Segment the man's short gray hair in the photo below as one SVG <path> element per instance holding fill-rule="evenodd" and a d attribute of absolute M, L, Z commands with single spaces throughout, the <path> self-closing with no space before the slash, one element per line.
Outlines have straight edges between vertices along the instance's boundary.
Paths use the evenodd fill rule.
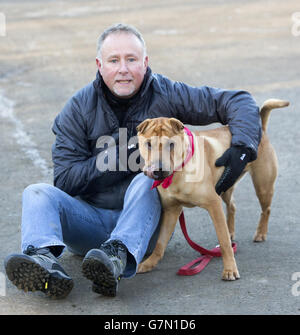
<path fill-rule="evenodd" d="M 99 36 L 97 44 L 97 57 L 101 62 L 101 49 L 104 41 L 110 34 L 123 32 L 126 33 L 135 35 L 140 41 L 143 47 L 144 53 L 144 58 L 146 55 L 146 44 L 141 34 L 136 28 L 132 26 L 127 24 L 118 23 L 111 26 L 104 30 L 102 34 Z"/>

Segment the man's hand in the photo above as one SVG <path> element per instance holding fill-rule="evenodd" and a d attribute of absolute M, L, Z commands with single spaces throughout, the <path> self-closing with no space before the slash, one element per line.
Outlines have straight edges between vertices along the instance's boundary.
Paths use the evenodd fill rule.
<path fill-rule="evenodd" d="M 223 192 L 225 192 L 234 184 L 241 174 L 250 159 L 250 151 L 246 147 L 238 146 L 232 146 L 224 152 L 222 156 L 216 160 L 215 165 L 217 167 L 225 166 L 225 170 L 217 183 L 215 188 L 217 193 L 219 195 Z"/>

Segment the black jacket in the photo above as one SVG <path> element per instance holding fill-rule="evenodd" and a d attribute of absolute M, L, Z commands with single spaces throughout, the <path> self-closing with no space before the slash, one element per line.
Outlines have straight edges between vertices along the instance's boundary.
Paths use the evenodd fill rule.
<path fill-rule="evenodd" d="M 159 74 L 153 74 L 149 67 L 143 84 L 138 94 L 129 106 L 121 125 L 106 98 L 104 92 L 102 79 L 98 71 L 96 80 L 78 91 L 67 103 L 60 114 L 56 118 L 52 129 L 57 138 L 52 149 L 52 156 L 54 164 L 54 185 L 73 196 L 78 196 L 98 207 L 105 208 L 122 208 L 124 195 L 130 182 L 137 172 L 133 171 L 99 171 L 96 166 L 97 155 L 104 155 L 106 148 L 96 147 L 97 141 L 101 136 L 111 136 L 115 139 L 119 150 L 118 137 L 120 127 L 127 127 L 127 135 L 129 139 L 137 134 L 136 126 L 146 118 L 163 117 L 174 117 L 186 124 L 195 125 L 205 125 L 216 122 L 229 125 L 232 136 L 232 145 L 245 146 L 251 150 L 251 160 L 256 159 L 257 150 L 261 137 L 261 127 L 259 109 L 250 94 L 244 91 L 236 91 L 207 87 L 192 87 L 180 82 L 174 82 Z"/>

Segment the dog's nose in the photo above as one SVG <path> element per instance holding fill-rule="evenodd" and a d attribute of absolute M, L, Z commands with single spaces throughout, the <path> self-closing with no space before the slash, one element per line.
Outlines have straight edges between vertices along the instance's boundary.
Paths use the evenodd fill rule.
<path fill-rule="evenodd" d="M 170 172 L 169 170 L 164 167 L 161 161 L 160 161 L 155 164 L 156 167 L 153 171 L 152 169 L 153 177 L 156 180 L 162 180 L 169 176 Z"/>
<path fill-rule="evenodd" d="M 161 170 L 157 171 L 153 171 L 153 174 L 154 178 L 159 180 L 163 179 L 163 171 L 159 171 Z"/>
<path fill-rule="evenodd" d="M 166 171 L 159 169 L 161 170 L 153 171 L 153 175 L 154 179 L 158 180 L 162 180 L 166 178 L 167 176 L 168 178 L 169 173 L 170 172 Z"/>

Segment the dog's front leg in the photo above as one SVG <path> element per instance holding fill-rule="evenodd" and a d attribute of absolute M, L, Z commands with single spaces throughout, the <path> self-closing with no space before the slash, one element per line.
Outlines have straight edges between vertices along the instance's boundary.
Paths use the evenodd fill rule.
<path fill-rule="evenodd" d="M 220 245 L 223 260 L 224 270 L 223 268 L 222 279 L 225 280 L 235 280 L 240 278 L 235 259 L 227 224 L 226 225 L 226 220 L 222 205 L 221 198 L 211 202 L 207 209 L 211 217 L 215 227 L 216 232 Z"/>
<path fill-rule="evenodd" d="M 163 210 L 162 217 L 161 226 L 159 236 L 155 247 L 152 253 L 146 260 L 139 264 L 137 273 L 143 273 L 151 271 L 163 257 L 166 248 L 169 241 L 174 230 L 179 216 L 182 210 L 181 206 L 175 208 L 173 207 Z"/>

